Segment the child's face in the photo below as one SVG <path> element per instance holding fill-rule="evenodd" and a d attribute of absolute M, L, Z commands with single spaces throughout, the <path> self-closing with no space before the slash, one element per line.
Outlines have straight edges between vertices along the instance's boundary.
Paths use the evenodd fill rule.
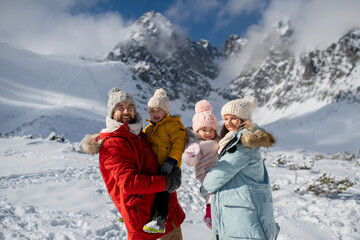
<path fill-rule="evenodd" d="M 150 118 L 152 122 L 157 123 L 163 120 L 166 115 L 165 111 L 160 108 L 154 107 L 156 108 L 152 108 L 149 113 Z"/>
<path fill-rule="evenodd" d="M 199 128 L 198 133 L 202 139 L 206 141 L 207 140 L 211 140 L 215 138 L 216 134 L 216 132 L 214 128 L 210 127 L 204 127 L 200 129 Z"/>

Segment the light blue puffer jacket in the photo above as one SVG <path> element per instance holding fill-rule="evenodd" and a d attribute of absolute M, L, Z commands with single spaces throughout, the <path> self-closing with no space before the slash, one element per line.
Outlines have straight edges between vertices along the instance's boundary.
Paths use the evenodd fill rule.
<path fill-rule="evenodd" d="M 209 171 L 205 178 L 200 192 L 204 195 L 213 193 L 211 208 L 212 223 L 214 239 L 228 240 L 229 239 L 256 239 L 273 240 L 277 238 L 279 228 L 275 221 L 273 209 L 273 202 L 268 173 L 262 159 L 259 147 L 264 146 L 268 147 L 273 145 L 275 141 L 272 135 L 261 129 L 257 129 L 255 124 L 255 130 L 250 130 L 244 129 L 235 134 L 224 148 L 219 156 L 218 162 L 214 168 Z"/>

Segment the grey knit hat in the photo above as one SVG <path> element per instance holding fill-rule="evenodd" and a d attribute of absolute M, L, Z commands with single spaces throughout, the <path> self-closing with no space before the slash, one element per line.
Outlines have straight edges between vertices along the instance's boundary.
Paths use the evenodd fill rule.
<path fill-rule="evenodd" d="M 128 93 L 117 87 L 113 87 L 108 93 L 109 98 L 108 101 L 108 117 L 112 118 L 114 111 L 116 107 L 119 103 L 127 101 L 133 104 L 135 108 L 135 114 L 137 110 L 136 108 L 136 104 L 132 95 Z"/>
<path fill-rule="evenodd" d="M 160 108 L 165 111 L 166 114 L 170 114 L 170 101 L 166 94 L 166 92 L 164 89 L 160 88 L 161 89 L 157 89 L 154 94 L 153 97 L 152 96 L 148 102 L 147 107 L 148 114 L 149 112 L 150 114 L 150 110 L 155 107 Z"/>
<path fill-rule="evenodd" d="M 239 99 L 233 100 L 225 104 L 222 108 L 221 113 L 221 115 L 224 119 L 224 115 L 229 114 L 231 114 L 236 116 L 244 120 L 250 120 L 251 122 L 252 117 L 252 113 L 255 109 L 257 106 L 257 102 L 256 98 L 250 96 L 246 96 L 242 99 Z"/>

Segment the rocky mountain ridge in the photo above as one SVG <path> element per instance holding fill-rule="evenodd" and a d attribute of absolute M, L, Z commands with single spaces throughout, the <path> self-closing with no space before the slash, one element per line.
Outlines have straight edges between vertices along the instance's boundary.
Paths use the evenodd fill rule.
<path fill-rule="evenodd" d="M 288 48 L 278 49 L 274 48 L 270 50 L 267 58 L 259 65 L 243 71 L 232 81 L 230 92 L 232 96 L 237 96 L 252 95 L 257 97 L 260 106 L 265 105 L 270 108 L 277 109 L 286 107 L 295 102 L 303 102 L 311 98 L 321 101 L 331 102 L 344 100 L 360 102 L 360 82 L 359 78 L 360 62 L 360 29 L 354 29 L 341 38 L 338 42 L 333 44 L 324 50 L 317 49 L 297 56 L 292 55 Z"/>
<path fill-rule="evenodd" d="M 157 88 L 162 87 L 166 90 L 171 100 L 180 99 L 182 103 L 182 109 L 192 109 L 196 101 L 209 97 L 210 93 L 215 93 L 228 100 L 250 95 L 255 96 L 258 100 L 259 106 L 265 106 L 272 109 L 278 109 L 286 107 L 295 102 L 303 102 L 310 98 L 315 98 L 320 101 L 337 101 L 348 100 L 360 102 L 359 64 L 360 48 L 360 29 L 355 29 L 324 50 L 315 49 L 309 52 L 304 52 L 299 56 L 295 56 L 291 53 L 290 49 L 296 29 L 292 28 L 290 22 L 285 21 L 277 23 L 274 35 L 278 34 L 278 41 L 275 45 L 271 40 L 274 36 L 265 37 L 263 45 L 267 52 L 266 57 L 257 65 L 243 68 L 231 82 L 230 86 L 223 86 L 219 88 L 213 88 L 212 83 L 223 79 L 217 79 L 220 69 L 220 62 L 231 57 L 239 57 L 241 53 L 248 45 L 248 40 L 232 34 L 223 44 L 220 52 L 206 40 L 195 42 L 190 39 L 173 26 L 170 21 L 158 12 L 153 11 L 143 15 L 134 25 L 134 32 L 127 41 L 119 43 L 107 56 L 106 61 L 119 61 L 128 65 L 134 74 L 133 78 L 138 78 L 148 85 L 137 84 L 138 90 L 144 92 L 144 99 Z"/>
<path fill-rule="evenodd" d="M 135 77 L 149 84 L 154 89 L 145 89 L 139 84 L 138 88 L 140 91 L 151 92 L 156 88 L 162 87 L 167 91 L 167 95 L 172 99 L 181 99 L 183 103 L 182 109 L 188 108 L 195 102 L 209 95 L 212 90 L 210 82 L 214 80 L 218 74 L 218 69 L 217 60 L 220 56 L 218 50 L 205 40 L 195 43 L 179 31 L 163 16 L 157 12 L 153 11 L 143 15 L 135 24 L 135 30 L 128 41 L 120 43 L 108 54 L 106 61 L 120 61 L 128 65 L 134 73 Z"/>

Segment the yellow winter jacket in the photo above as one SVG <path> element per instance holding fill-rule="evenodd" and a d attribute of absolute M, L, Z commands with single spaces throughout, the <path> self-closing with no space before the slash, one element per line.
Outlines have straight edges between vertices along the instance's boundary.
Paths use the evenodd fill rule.
<path fill-rule="evenodd" d="M 185 128 L 181 122 L 180 117 L 174 117 L 168 114 L 163 120 L 155 124 L 153 124 L 150 120 L 146 119 L 150 124 L 146 126 L 144 131 L 148 140 L 150 143 L 154 152 L 158 159 L 158 164 L 163 165 L 166 159 L 169 157 L 177 160 L 177 166 L 180 167 L 181 165 L 182 154 L 183 154 L 185 147 L 186 136 L 186 132 Z"/>

